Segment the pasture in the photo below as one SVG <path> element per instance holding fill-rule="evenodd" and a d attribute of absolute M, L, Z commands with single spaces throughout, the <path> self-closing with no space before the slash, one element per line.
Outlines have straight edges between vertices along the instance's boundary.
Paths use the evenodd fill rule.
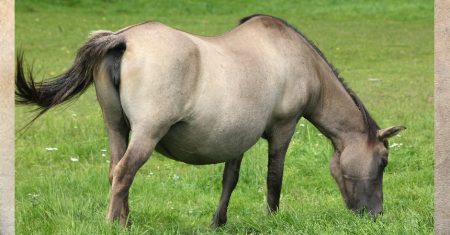
<path fill-rule="evenodd" d="M 346 208 L 337 186 L 329 173 L 329 162 L 332 152 L 331 143 L 304 119 L 299 122 L 287 154 L 279 214 L 273 216 L 267 215 L 265 202 L 267 162 L 267 143 L 262 140 L 245 154 L 241 168 L 241 176 L 230 202 L 227 225 L 216 230 L 208 227 L 219 199 L 223 165 L 193 166 L 171 160 L 155 153 L 138 173 L 131 189 L 130 202 L 132 227 L 126 231 L 117 224 L 105 224 L 105 213 L 109 197 L 108 167 L 109 154 L 108 143 L 100 109 L 97 103 L 94 88 L 90 89 L 78 99 L 45 114 L 24 132 L 18 132 L 34 115 L 31 107 L 16 107 L 16 233 L 21 234 L 309 234 L 429 234 L 433 232 L 433 124 L 434 120 L 433 95 L 433 1 L 347 1 L 342 3 L 330 0 L 310 1 L 216 1 L 212 2 L 188 1 L 98 1 L 86 0 L 52 1 L 16 1 L 16 48 L 24 50 L 26 62 L 33 63 L 37 77 L 51 77 L 61 73 L 72 64 L 76 51 L 91 31 L 100 29 L 117 30 L 129 25 L 152 19 L 185 31 L 203 35 L 218 35 L 236 26 L 239 18 L 256 13 L 272 14 L 286 20 L 300 30 L 314 42 L 341 73 L 350 87 L 356 92 L 380 126 L 405 125 L 408 129 L 390 141 L 390 158 L 384 176 L 384 214 L 374 221 L 366 216 L 357 216 Z"/>

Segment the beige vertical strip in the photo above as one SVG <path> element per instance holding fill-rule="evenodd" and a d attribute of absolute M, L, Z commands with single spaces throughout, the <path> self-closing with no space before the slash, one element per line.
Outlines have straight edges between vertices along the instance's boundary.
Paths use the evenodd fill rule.
<path fill-rule="evenodd" d="M 14 234 L 14 156 L 14 37 L 15 33 L 14 28 L 14 0 L 0 0 L 0 234 Z"/>
<path fill-rule="evenodd" d="M 436 0 L 435 3 L 435 234 L 450 234 L 450 1 L 446 0 Z"/>

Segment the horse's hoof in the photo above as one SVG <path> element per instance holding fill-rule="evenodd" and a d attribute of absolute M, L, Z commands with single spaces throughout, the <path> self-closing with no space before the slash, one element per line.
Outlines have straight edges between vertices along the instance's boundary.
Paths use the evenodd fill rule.
<path fill-rule="evenodd" d="M 212 221 L 210 225 L 211 228 L 215 229 L 221 227 L 225 225 L 227 221 L 227 220 L 226 216 L 225 218 L 220 218 L 215 216 Z"/>
<path fill-rule="evenodd" d="M 226 224 L 225 223 L 221 223 L 213 222 L 210 224 L 210 228 L 215 229 L 222 227 Z"/>
<path fill-rule="evenodd" d="M 129 217 L 127 218 L 121 218 L 120 220 L 120 224 L 124 227 L 128 228 L 131 227 L 132 223 L 131 219 Z"/>
<path fill-rule="evenodd" d="M 279 208 L 278 206 L 274 206 L 272 207 L 268 206 L 267 208 L 267 212 L 269 215 L 273 215 L 278 213 Z"/>

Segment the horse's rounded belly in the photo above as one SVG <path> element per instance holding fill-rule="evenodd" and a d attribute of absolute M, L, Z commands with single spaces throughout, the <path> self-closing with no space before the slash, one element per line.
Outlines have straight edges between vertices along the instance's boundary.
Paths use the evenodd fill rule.
<path fill-rule="evenodd" d="M 204 126 L 195 126 L 184 123 L 180 123 L 172 127 L 168 132 L 161 140 L 156 147 L 156 151 L 172 159 L 190 164 L 211 164 L 225 162 L 239 157 L 258 141 L 264 130 L 262 127 L 258 128 L 245 128 L 232 126 L 227 128 L 204 128 Z"/>

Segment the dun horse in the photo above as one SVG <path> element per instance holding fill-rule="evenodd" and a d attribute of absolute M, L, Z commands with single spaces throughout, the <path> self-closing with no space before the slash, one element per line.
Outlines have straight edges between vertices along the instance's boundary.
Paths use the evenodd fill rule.
<path fill-rule="evenodd" d="M 67 72 L 50 80 L 35 82 L 31 73 L 24 74 L 22 54 L 17 59 L 16 92 L 18 104 L 37 104 L 41 110 L 38 116 L 50 109 L 82 93 L 94 82 L 97 96 L 108 132 L 111 155 L 109 178 L 111 185 L 110 201 L 106 216 L 108 220 L 120 220 L 121 225 L 128 225 L 128 191 L 137 172 L 154 150 L 172 159 L 191 164 L 206 164 L 225 163 L 220 201 L 212 221 L 212 226 L 220 226 L 227 222 L 227 209 L 231 195 L 238 181 L 241 161 L 245 152 L 261 138 L 268 140 L 267 200 L 269 212 L 276 212 L 279 208 L 285 155 L 299 119 L 304 117 L 317 127 L 333 143 L 334 151 L 330 165 L 331 173 L 338 185 L 348 208 L 356 211 L 365 210 L 373 216 L 383 211 L 382 175 L 388 160 L 388 139 L 405 128 L 399 125 L 381 130 L 356 95 L 346 87 L 332 66 L 315 46 L 297 30 L 281 19 L 264 15 L 253 15 L 242 19 L 239 26 L 221 36 L 211 37 L 197 36 L 169 27 L 157 22 L 148 22 L 128 27 L 117 32 L 101 31 L 95 32 L 79 50 L 72 66 Z"/>

